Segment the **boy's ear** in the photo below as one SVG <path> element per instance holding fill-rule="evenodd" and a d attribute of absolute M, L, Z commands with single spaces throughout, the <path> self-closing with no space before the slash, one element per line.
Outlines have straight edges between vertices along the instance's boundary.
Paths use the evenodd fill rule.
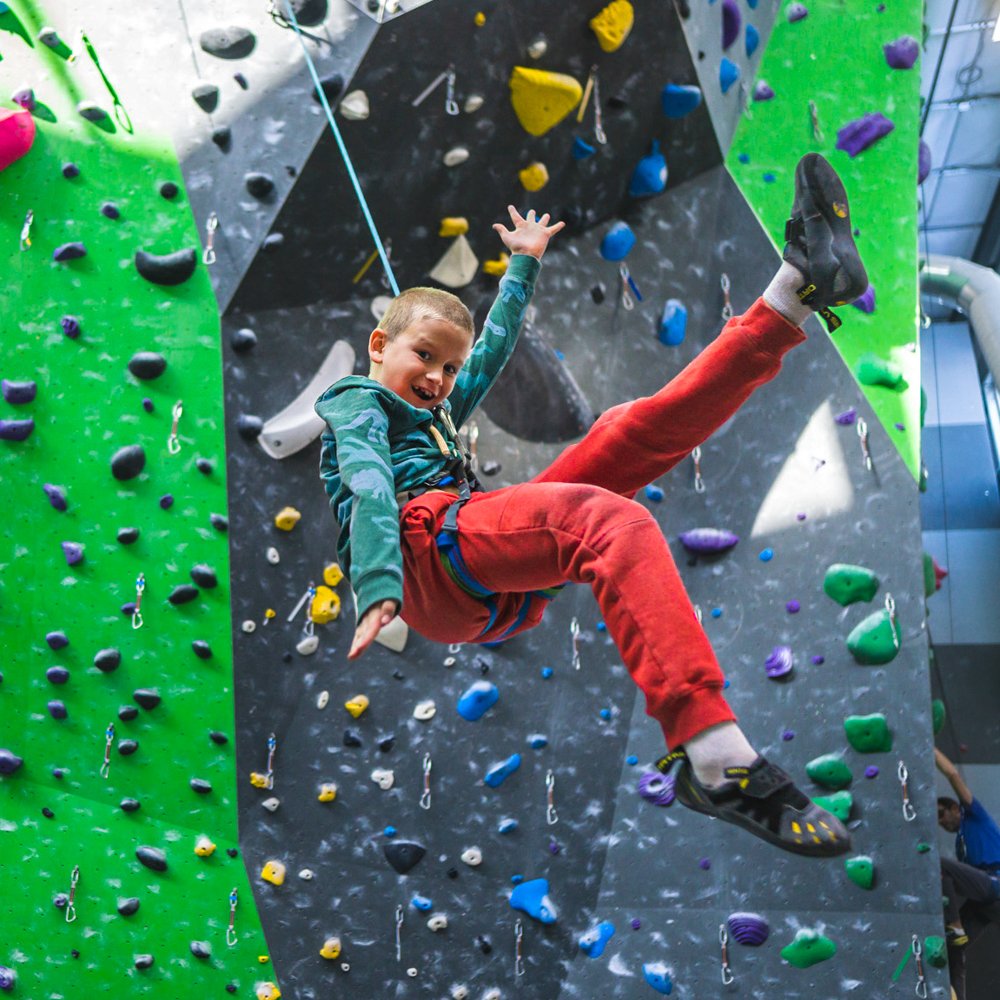
<path fill-rule="evenodd" d="M 383 354 L 388 338 L 388 334 L 380 328 L 376 328 L 370 335 L 368 350 L 370 360 L 375 363 L 382 363 L 383 359 Z"/>

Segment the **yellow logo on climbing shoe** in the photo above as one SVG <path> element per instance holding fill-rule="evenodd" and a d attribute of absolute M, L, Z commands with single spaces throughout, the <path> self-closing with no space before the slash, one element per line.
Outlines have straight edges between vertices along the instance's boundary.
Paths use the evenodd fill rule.
<path fill-rule="evenodd" d="M 837 217 L 842 219 L 847 218 L 848 211 L 847 210 L 847 205 L 837 202 L 832 202 L 832 210 Z"/>

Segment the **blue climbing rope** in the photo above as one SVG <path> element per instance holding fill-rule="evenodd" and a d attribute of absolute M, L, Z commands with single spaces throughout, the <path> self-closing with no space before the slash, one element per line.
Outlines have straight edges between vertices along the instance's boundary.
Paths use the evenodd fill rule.
<path fill-rule="evenodd" d="M 292 25 L 300 42 L 304 56 L 318 96 L 339 149 L 373 239 L 394 296 L 398 296 L 400 292 L 386 252 L 365 198 L 362 188 L 324 92 L 315 66 L 306 46 L 302 33 L 289 0 L 283 0 L 282 5 L 287 12 L 287 18 Z"/>

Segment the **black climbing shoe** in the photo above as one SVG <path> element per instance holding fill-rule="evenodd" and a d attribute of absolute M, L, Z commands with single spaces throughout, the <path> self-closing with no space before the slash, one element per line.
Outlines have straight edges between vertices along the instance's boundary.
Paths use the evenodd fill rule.
<path fill-rule="evenodd" d="M 707 789 L 697 780 L 684 751 L 676 751 L 656 763 L 659 770 L 668 771 L 680 761 L 675 787 L 677 800 L 689 808 L 739 826 L 756 836 L 789 852 L 810 856 L 825 857 L 846 853 L 851 847 L 850 834 L 837 818 L 815 804 L 797 788 L 785 772 L 760 756 L 748 767 L 731 767 L 724 770 L 726 782 L 717 788 Z"/>
<path fill-rule="evenodd" d="M 833 167 L 819 154 L 809 153 L 798 162 L 795 174 L 795 193 L 791 217 L 786 224 L 783 258 L 804 274 L 805 282 L 797 292 L 799 299 L 821 314 L 831 333 L 842 324 L 829 307 L 848 304 L 860 297 L 868 289 L 868 277 L 854 242 L 845 188 Z"/>

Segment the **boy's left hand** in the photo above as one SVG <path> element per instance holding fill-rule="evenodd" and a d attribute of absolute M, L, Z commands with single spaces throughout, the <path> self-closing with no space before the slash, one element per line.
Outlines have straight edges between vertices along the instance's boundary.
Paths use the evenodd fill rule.
<path fill-rule="evenodd" d="M 508 211 L 515 229 L 509 231 L 503 224 L 497 223 L 492 227 L 512 254 L 526 254 L 540 260 L 551 237 L 563 229 L 566 223 L 560 222 L 549 225 L 550 214 L 546 213 L 536 220 L 534 210 L 528 210 L 526 218 L 522 217 L 513 205 L 508 205 Z"/>

